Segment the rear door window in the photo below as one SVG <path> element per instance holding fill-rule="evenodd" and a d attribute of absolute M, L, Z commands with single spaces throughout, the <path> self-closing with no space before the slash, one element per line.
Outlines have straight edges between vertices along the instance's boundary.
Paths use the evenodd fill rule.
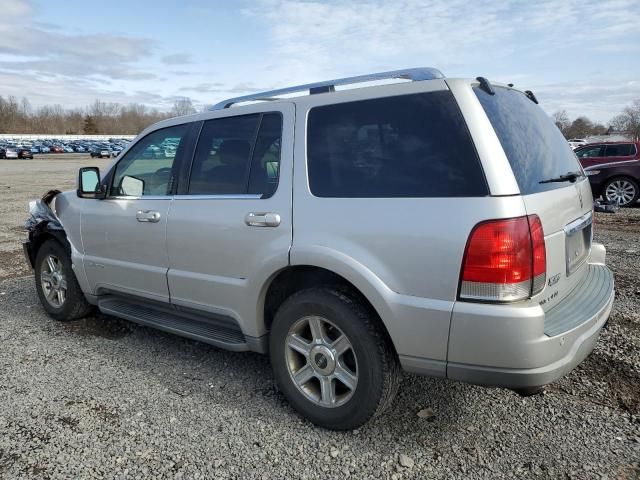
<path fill-rule="evenodd" d="M 309 183 L 312 194 L 319 197 L 452 197 L 489 195 L 480 163 L 465 123 L 452 94 L 448 91 L 432 92 L 372 99 L 315 107 L 309 111 L 307 153 Z"/>
<path fill-rule="evenodd" d="M 280 147 L 282 128 L 282 118 L 280 113 L 266 113 L 214 119 L 205 121 L 198 142 L 191 170 L 188 191 L 189 195 L 221 195 L 260 194 L 266 197 L 272 195 L 277 187 L 279 175 Z"/>
<path fill-rule="evenodd" d="M 500 87 L 493 87 L 496 94 L 492 95 L 477 87 L 474 90 L 492 125 L 507 157 L 519 187 L 521 194 L 529 194 L 566 187 L 567 183 L 539 183 L 568 173 L 582 170 L 580 164 L 568 143 L 551 119 L 541 108 L 519 91 Z"/>
<path fill-rule="evenodd" d="M 624 156 L 631 156 L 635 154 L 635 148 L 633 144 L 616 144 L 614 145 L 606 145 L 605 156 L 609 157 Z"/>

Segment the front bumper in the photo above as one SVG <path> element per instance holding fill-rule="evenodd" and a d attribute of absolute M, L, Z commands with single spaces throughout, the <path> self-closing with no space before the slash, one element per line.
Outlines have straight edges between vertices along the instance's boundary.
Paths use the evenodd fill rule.
<path fill-rule="evenodd" d="M 33 270 L 35 263 L 35 253 L 33 249 L 33 245 L 31 241 L 27 241 L 23 243 L 23 251 L 25 258 L 27 262 L 31 267 Z"/>
<path fill-rule="evenodd" d="M 591 263 L 586 278 L 561 302 L 546 313 L 539 307 L 520 308 L 509 306 L 481 305 L 458 302 L 453 312 L 447 365 L 447 378 L 475 384 L 513 388 L 537 387 L 551 383 L 569 372 L 582 362 L 594 348 L 601 330 L 610 315 L 614 298 L 614 284 L 612 272 L 602 263 Z"/>

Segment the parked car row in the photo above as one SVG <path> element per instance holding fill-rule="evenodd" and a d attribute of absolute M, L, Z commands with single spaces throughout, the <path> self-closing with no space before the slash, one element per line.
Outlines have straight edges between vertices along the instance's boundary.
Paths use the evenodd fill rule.
<path fill-rule="evenodd" d="M 31 141 L 26 141 L 15 139 L 4 139 L 0 140 L 0 159 L 9 159 L 13 158 L 22 159 L 33 158 L 33 154 L 64 153 L 90 153 L 92 157 L 116 157 L 128 144 L 130 140 L 119 138 L 112 138 L 107 141 L 85 140 L 78 140 L 72 141 L 55 139 L 51 139 Z"/>
<path fill-rule="evenodd" d="M 623 207 L 635 205 L 640 197 L 640 142 L 601 142 L 584 145 L 575 149 L 575 153 L 589 178 L 593 194 L 595 198 L 602 196 L 604 200 L 613 201 Z"/>
<path fill-rule="evenodd" d="M 2 146 L 0 149 L 0 159 L 12 159 L 10 158 L 19 159 L 33 159 L 33 154 L 30 149 L 20 147 Z"/>

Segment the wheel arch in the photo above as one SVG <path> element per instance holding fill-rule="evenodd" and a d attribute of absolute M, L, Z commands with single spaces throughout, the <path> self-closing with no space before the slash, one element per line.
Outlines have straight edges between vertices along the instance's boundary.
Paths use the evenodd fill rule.
<path fill-rule="evenodd" d="M 372 286 L 362 288 L 363 280 L 316 264 L 308 264 L 292 265 L 280 270 L 273 275 L 264 287 L 259 310 L 265 331 L 269 331 L 275 315 L 278 309 L 286 299 L 295 293 L 308 288 L 326 286 L 336 286 L 347 291 L 358 299 L 371 313 L 383 331 L 392 346 L 394 345 L 389 331 L 383 319 L 389 314 L 382 296 L 377 291 L 371 295 Z"/>

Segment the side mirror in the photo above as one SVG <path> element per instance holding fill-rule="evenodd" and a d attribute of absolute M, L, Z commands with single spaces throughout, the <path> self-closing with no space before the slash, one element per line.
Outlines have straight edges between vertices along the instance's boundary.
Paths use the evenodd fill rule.
<path fill-rule="evenodd" d="M 100 182 L 100 175 L 98 167 L 84 167 L 79 169 L 77 193 L 77 196 L 81 198 L 87 198 L 100 199 L 105 198 L 106 194 Z"/>
<path fill-rule="evenodd" d="M 126 196 L 130 196 L 139 197 L 143 195 L 145 182 L 138 178 L 131 176 L 125 175 L 122 179 L 120 185 L 120 190 L 122 194 Z"/>

